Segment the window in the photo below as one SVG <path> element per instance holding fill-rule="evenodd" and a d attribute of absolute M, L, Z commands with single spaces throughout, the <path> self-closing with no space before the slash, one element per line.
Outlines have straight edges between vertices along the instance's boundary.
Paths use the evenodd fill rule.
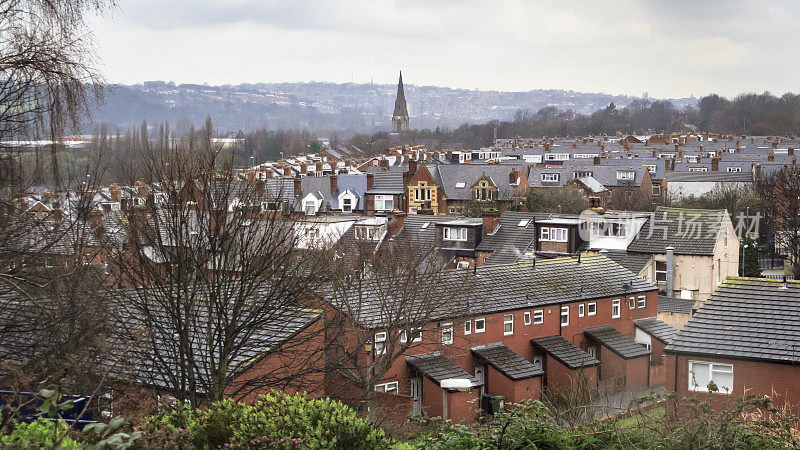
<path fill-rule="evenodd" d="M 645 308 L 646 306 L 646 297 L 645 295 L 641 295 L 638 297 L 637 306 L 639 308 Z"/>
<path fill-rule="evenodd" d="M 561 242 L 567 242 L 567 237 L 568 233 L 566 228 L 551 228 L 550 233 L 550 237 L 552 241 Z"/>
<path fill-rule="evenodd" d="M 521 220 L 517 225 L 519 227 L 525 227 L 529 224 L 530 220 L 524 219 L 525 220 Z"/>
<path fill-rule="evenodd" d="M 540 229 L 540 240 L 545 241 L 549 241 L 550 237 L 549 232 L 550 232 L 550 228 L 544 227 Z"/>
<path fill-rule="evenodd" d="M 596 302 L 590 302 L 592 303 L 588 303 L 588 316 L 592 316 L 596 315 L 597 307 Z"/>
<path fill-rule="evenodd" d="M 579 317 L 584 317 L 585 313 L 585 304 L 579 304 L 579 313 L 578 311 Z"/>
<path fill-rule="evenodd" d="M 590 171 L 578 171 L 574 172 L 574 178 L 581 178 L 592 177 L 593 175 L 594 174 Z"/>
<path fill-rule="evenodd" d="M 417 343 L 422 341 L 422 334 L 421 329 L 415 328 L 417 329 L 411 329 L 412 343 Z M 399 340 L 402 344 L 407 342 L 407 334 L 406 330 L 399 330 Z"/>
<path fill-rule="evenodd" d="M 374 205 L 375 205 L 374 209 L 378 211 L 390 211 L 394 209 L 394 199 L 392 195 L 375 195 L 374 200 Z"/>
<path fill-rule="evenodd" d="M 620 180 L 634 180 L 635 178 L 635 171 L 617 171 L 617 179 Z"/>
<path fill-rule="evenodd" d="M 514 326 L 514 318 L 513 314 L 506 314 L 508 315 L 504 315 L 504 335 L 508 335 L 513 334 Z"/>
<path fill-rule="evenodd" d="M 634 297 L 629 297 L 629 309 L 635 309 L 636 307 L 636 298 Z"/>
<path fill-rule="evenodd" d="M 524 312 L 523 317 L 524 325 L 531 325 L 531 314 L 529 311 L 525 311 L 527 312 Z"/>
<path fill-rule="evenodd" d="M 543 322 L 543 310 L 535 310 L 533 314 L 533 323 L 536 324 L 542 324 Z"/>
<path fill-rule="evenodd" d="M 657 282 L 666 282 L 667 265 L 665 261 L 655 261 L 655 278 Z"/>
<path fill-rule="evenodd" d="M 562 306 L 561 309 L 560 318 L 561 322 L 560 322 L 562 326 L 566 326 L 569 325 L 569 306 Z"/>
<path fill-rule="evenodd" d="M 453 241 L 467 241 L 467 228 L 461 228 L 443 227 L 443 239 Z"/>
<path fill-rule="evenodd" d="M 649 173 L 655 173 L 657 170 L 657 165 L 647 165 L 646 167 Z"/>
<path fill-rule="evenodd" d="M 375 353 L 379 355 L 385 353 L 386 347 L 386 342 L 387 332 L 379 332 L 375 334 L 375 343 L 374 347 L 375 349 Z"/>
<path fill-rule="evenodd" d="M 379 384 L 375 384 L 375 391 L 381 392 L 392 393 L 398 393 L 399 382 L 396 381 L 387 383 Z"/>
<path fill-rule="evenodd" d="M 352 210 L 352 199 L 348 197 L 342 199 L 342 211 L 345 212 L 351 212 Z"/>
<path fill-rule="evenodd" d="M 715 363 L 699 361 L 689 361 L 689 390 L 703 392 L 708 392 L 708 384 L 713 381 L 721 393 L 731 393 L 733 389 L 733 365 L 729 364 Z"/>
<path fill-rule="evenodd" d="M 475 333 L 480 333 L 485 332 L 485 318 L 475 319 L 475 325 L 474 330 L 475 328 Z"/>
<path fill-rule="evenodd" d="M 464 323 L 464 334 L 467 335 L 471 334 L 472 325 L 471 321 L 468 321 Z"/>
<path fill-rule="evenodd" d="M 592 222 L 592 235 L 602 237 L 626 237 L 626 228 L 625 223 L 602 221 L 598 221 L 596 222 Z"/>
<path fill-rule="evenodd" d="M 316 212 L 316 205 L 314 201 L 310 200 L 305 202 L 305 208 L 304 206 L 305 214 L 308 215 L 314 215 Z"/>
<path fill-rule="evenodd" d="M 731 166 L 727 167 L 727 172 L 741 172 L 742 170 L 742 168 L 740 167 L 736 167 Z"/>
<path fill-rule="evenodd" d="M 355 236 L 356 240 L 365 241 L 376 241 L 380 238 L 383 233 L 383 229 L 380 227 L 368 226 L 362 225 L 354 226 L 355 230 Z"/>
<path fill-rule="evenodd" d="M 716 283 L 718 286 L 721 282 L 721 260 L 717 258 L 716 263 Z"/>
<path fill-rule="evenodd" d="M 659 196 L 661 193 L 661 186 L 657 184 L 653 184 L 652 187 L 652 195 L 655 196 Z"/>
<path fill-rule="evenodd" d="M 453 342 L 453 330 L 452 323 L 445 323 L 444 325 L 443 323 L 442 334 L 442 343 L 445 344 L 452 344 Z"/>
<path fill-rule="evenodd" d="M 465 188 L 465 183 L 463 182 L 457 182 L 455 185 L 456 188 Z"/>
<path fill-rule="evenodd" d="M 558 182 L 560 178 L 560 174 L 556 173 L 543 173 L 542 175 L 541 173 L 541 178 L 542 182 Z"/>
<path fill-rule="evenodd" d="M 420 183 L 419 188 L 414 188 L 414 201 L 431 201 L 431 189 L 426 187 L 425 183 Z"/>
<path fill-rule="evenodd" d="M 619 318 L 620 316 L 620 308 L 621 300 L 619 299 L 614 299 L 612 303 L 612 318 Z"/>
<path fill-rule="evenodd" d="M 691 167 L 693 168 L 689 168 L 689 172 L 707 172 L 707 167 Z"/>

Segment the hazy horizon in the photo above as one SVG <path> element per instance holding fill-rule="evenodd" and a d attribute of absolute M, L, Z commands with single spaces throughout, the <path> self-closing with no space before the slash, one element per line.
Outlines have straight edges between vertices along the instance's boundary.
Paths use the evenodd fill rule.
<path fill-rule="evenodd" d="M 134 84 L 150 80 L 217 85 L 319 81 L 394 84 L 401 69 L 408 84 L 488 91 L 517 92 L 545 89 L 638 96 L 646 92 L 653 98 L 699 98 L 713 92 L 730 98 L 744 92 L 783 94 L 797 89 L 793 74 L 800 69 L 800 61 L 791 57 L 795 40 L 792 19 L 800 9 L 800 4 L 784 1 L 770 4 L 752 3 L 739 0 L 695 3 L 683 0 L 666 3 L 629 0 L 613 2 L 577 1 L 566 6 L 558 2 L 501 1 L 490 4 L 473 1 L 432 3 L 419 0 L 366 2 L 359 0 L 343 0 L 334 4 L 305 1 L 288 2 L 243 0 L 228 2 L 172 0 L 119 0 L 117 9 L 108 17 L 93 18 L 97 54 L 103 59 L 99 68 L 109 83 Z"/>

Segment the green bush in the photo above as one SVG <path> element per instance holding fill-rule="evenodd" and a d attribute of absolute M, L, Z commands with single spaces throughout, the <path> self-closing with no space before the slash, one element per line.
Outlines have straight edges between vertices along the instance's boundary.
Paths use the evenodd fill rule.
<path fill-rule="evenodd" d="M 168 430 L 175 433 L 187 432 L 191 444 L 196 448 L 219 448 L 223 447 L 270 448 L 280 447 L 369 449 L 390 447 L 392 443 L 384 431 L 373 426 L 366 420 L 357 417 L 353 410 L 339 402 L 328 399 L 309 399 L 300 395 L 292 396 L 278 392 L 260 397 L 254 404 L 250 405 L 228 400 L 214 403 L 206 410 L 191 410 L 182 406 L 167 415 L 148 419 L 145 428 L 153 432 Z"/>
<path fill-rule="evenodd" d="M 13 432 L 0 438 L 0 442 L 3 447 L 36 448 L 55 448 L 58 444 L 58 448 L 69 449 L 80 449 L 81 447 L 69 434 L 69 429 L 63 422 L 57 421 L 48 421 L 43 419 L 39 419 L 33 423 L 13 422 Z"/>

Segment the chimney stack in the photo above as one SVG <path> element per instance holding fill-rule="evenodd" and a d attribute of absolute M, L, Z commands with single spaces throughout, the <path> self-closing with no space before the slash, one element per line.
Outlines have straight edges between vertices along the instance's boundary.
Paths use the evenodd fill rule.
<path fill-rule="evenodd" d="M 600 165 L 601 163 L 601 157 L 599 156 L 595 156 L 594 159 L 594 165 Z"/>
<path fill-rule="evenodd" d="M 794 149 L 793 147 L 789 147 L 787 151 L 787 154 L 790 156 L 794 155 Z"/>
<path fill-rule="evenodd" d="M 719 158 L 715 156 L 716 157 L 712 157 L 711 162 L 711 171 L 715 172 L 719 171 Z"/>
<path fill-rule="evenodd" d="M 760 164 L 756 163 L 753 167 L 754 181 L 759 181 L 761 178 L 761 168 Z"/>
<path fill-rule="evenodd" d="M 768 161 L 770 162 L 774 162 L 775 156 L 774 152 L 770 152 L 768 155 Z"/>
<path fill-rule="evenodd" d="M 334 174 L 330 176 L 330 191 L 331 195 L 334 195 L 337 190 L 338 186 L 338 176 Z"/>
<path fill-rule="evenodd" d="M 302 190 L 301 179 L 300 177 L 294 177 L 293 182 L 294 196 L 297 197 L 301 194 Z"/>
<path fill-rule="evenodd" d="M 374 173 L 367 173 L 366 175 L 366 179 L 367 189 L 368 191 L 374 188 Z"/>
<path fill-rule="evenodd" d="M 666 296 L 672 298 L 674 295 L 674 248 L 670 246 L 671 247 L 666 247 Z"/>

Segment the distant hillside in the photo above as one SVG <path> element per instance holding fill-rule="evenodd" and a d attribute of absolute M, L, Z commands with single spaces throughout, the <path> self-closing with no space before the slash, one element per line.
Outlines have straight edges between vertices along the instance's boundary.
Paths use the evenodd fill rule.
<path fill-rule="evenodd" d="M 104 103 L 93 112 L 95 120 L 108 123 L 111 130 L 138 126 L 145 119 L 150 123 L 169 121 L 179 132 L 187 130 L 190 123 L 200 124 L 210 113 L 218 131 L 267 129 L 306 128 L 326 136 L 331 133 L 346 135 L 356 132 L 364 133 L 388 130 L 397 85 L 317 83 L 271 83 L 213 86 L 167 83 L 159 80 L 131 86 L 112 85 Z M 535 111 L 548 105 L 589 114 L 613 102 L 620 107 L 626 105 L 637 97 L 555 90 L 536 90 L 525 92 L 480 91 L 404 84 L 410 111 L 412 128 L 456 127 L 464 123 L 484 123 L 491 120 L 509 120 L 519 109 Z M 672 100 L 678 109 L 697 102 L 694 98 Z"/>

